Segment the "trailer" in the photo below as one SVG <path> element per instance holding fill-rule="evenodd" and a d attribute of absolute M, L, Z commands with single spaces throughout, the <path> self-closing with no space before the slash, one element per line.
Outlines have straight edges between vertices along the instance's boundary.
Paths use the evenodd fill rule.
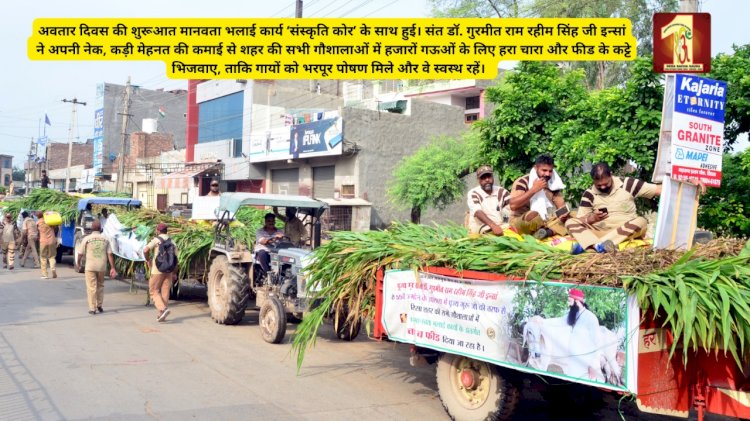
<path fill-rule="evenodd" d="M 140 208 L 142 204 L 140 200 L 129 198 L 105 197 L 92 197 L 78 200 L 76 216 L 75 220 L 64 221 L 58 232 L 59 244 L 56 257 L 57 262 L 61 261 L 63 255 L 67 253 L 72 253 L 74 257 L 74 267 L 77 272 L 82 273 L 84 268 L 82 262 L 78 262 L 78 254 L 75 252 L 84 236 L 91 233 L 91 224 L 94 220 L 95 216 L 92 211 L 92 206 L 108 206 L 123 207 L 127 209 L 136 208 Z"/>
<path fill-rule="evenodd" d="M 723 353 L 688 352 L 678 348 L 671 357 L 670 350 L 675 339 L 663 322 L 650 313 L 642 314 L 636 298 L 621 288 L 581 285 L 559 282 L 541 282 L 476 271 L 462 271 L 441 267 L 429 267 L 419 270 L 379 270 L 376 285 L 373 337 L 411 344 L 412 360 L 435 364 L 439 395 L 448 414 L 456 421 L 510 419 L 520 398 L 520 388 L 524 377 L 541 376 L 594 387 L 616 394 L 635 396 L 638 408 L 644 412 L 687 418 L 690 410 L 694 408 L 700 421 L 708 413 L 750 419 L 750 361 L 740 368 L 731 355 Z M 589 310 L 599 323 L 578 326 L 581 314 L 572 318 L 568 299 L 570 295 L 584 298 Z"/>

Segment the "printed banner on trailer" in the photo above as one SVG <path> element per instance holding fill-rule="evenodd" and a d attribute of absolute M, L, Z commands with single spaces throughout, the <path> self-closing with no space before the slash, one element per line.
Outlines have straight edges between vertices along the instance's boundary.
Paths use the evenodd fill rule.
<path fill-rule="evenodd" d="M 450 277 L 420 272 L 417 279 L 414 271 L 386 271 L 384 282 L 382 323 L 390 339 L 477 359 L 522 371 L 547 375 L 579 383 L 615 390 L 636 392 L 636 366 L 638 346 L 634 332 L 638 332 L 639 310 L 634 298 L 629 298 L 623 289 L 593 286 L 574 286 L 570 284 L 529 281 L 484 281 Z"/>

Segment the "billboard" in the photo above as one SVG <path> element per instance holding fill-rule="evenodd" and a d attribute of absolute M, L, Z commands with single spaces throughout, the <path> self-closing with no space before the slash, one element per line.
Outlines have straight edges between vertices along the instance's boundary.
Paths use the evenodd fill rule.
<path fill-rule="evenodd" d="M 321 119 L 314 121 L 270 130 L 263 133 L 253 133 L 250 137 L 250 161 L 253 163 L 324 156 L 341 155 L 343 150 L 343 141 L 342 120 L 337 110 L 331 112 L 321 113 Z"/>
<path fill-rule="evenodd" d="M 254 163 L 272 161 L 285 160 L 290 158 L 289 152 L 290 144 L 290 127 L 285 127 L 268 131 L 264 133 L 250 134 L 250 161 Z"/>
<path fill-rule="evenodd" d="M 699 179 L 709 187 L 720 187 L 722 171 L 723 141 L 726 98 L 726 82 L 696 76 L 677 74 L 674 83 L 674 107 L 672 116 L 671 165 L 671 178 L 677 180 Z"/>
<path fill-rule="evenodd" d="M 709 13 L 655 13 L 653 17 L 653 42 L 654 46 L 653 63 L 654 73 L 708 73 L 711 69 L 711 17 Z"/>
<path fill-rule="evenodd" d="M 95 116 L 93 142 L 93 159 L 92 168 L 93 166 L 95 176 L 102 176 L 103 156 L 103 136 L 104 130 L 103 126 L 104 118 L 104 101 L 105 85 L 101 82 L 97 87 L 95 105 Z"/>
<path fill-rule="evenodd" d="M 95 119 L 93 143 L 93 168 L 96 176 L 102 176 L 103 154 L 103 131 L 104 109 L 100 108 L 95 111 Z"/>
<path fill-rule="evenodd" d="M 613 390 L 637 392 L 637 338 L 640 310 L 634 297 L 629 297 L 622 288 L 576 285 L 552 282 L 520 281 L 486 281 L 438 275 L 410 270 L 392 270 L 386 272 L 384 279 L 382 323 L 389 339 L 464 356 L 525 372 L 545 375 Z"/>

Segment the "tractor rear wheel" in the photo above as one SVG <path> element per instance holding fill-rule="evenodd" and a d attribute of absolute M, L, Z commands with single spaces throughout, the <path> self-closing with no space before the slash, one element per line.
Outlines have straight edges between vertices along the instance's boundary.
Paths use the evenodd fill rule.
<path fill-rule="evenodd" d="M 242 266 L 230 264 L 226 256 L 220 255 L 214 258 L 211 264 L 209 272 L 207 290 L 208 303 L 211 311 L 211 316 L 217 323 L 231 325 L 239 323 L 244 317 L 249 298 L 249 286 Z"/>

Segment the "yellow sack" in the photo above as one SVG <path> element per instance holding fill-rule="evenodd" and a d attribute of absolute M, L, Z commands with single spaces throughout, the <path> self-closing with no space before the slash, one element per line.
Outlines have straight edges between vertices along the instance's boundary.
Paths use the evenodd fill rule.
<path fill-rule="evenodd" d="M 633 240 L 625 241 L 619 244 L 618 247 L 619 250 L 622 251 L 626 249 L 633 248 L 649 246 L 653 244 L 651 240 L 635 239 Z"/>
<path fill-rule="evenodd" d="M 551 247 L 562 250 L 566 252 L 571 252 L 573 245 L 576 244 L 576 240 L 571 236 L 561 236 L 556 235 L 548 238 L 540 242 Z"/>
<path fill-rule="evenodd" d="M 62 219 L 60 213 L 53 211 L 46 211 L 43 216 L 44 222 L 49 226 L 60 226 L 62 223 Z"/>

